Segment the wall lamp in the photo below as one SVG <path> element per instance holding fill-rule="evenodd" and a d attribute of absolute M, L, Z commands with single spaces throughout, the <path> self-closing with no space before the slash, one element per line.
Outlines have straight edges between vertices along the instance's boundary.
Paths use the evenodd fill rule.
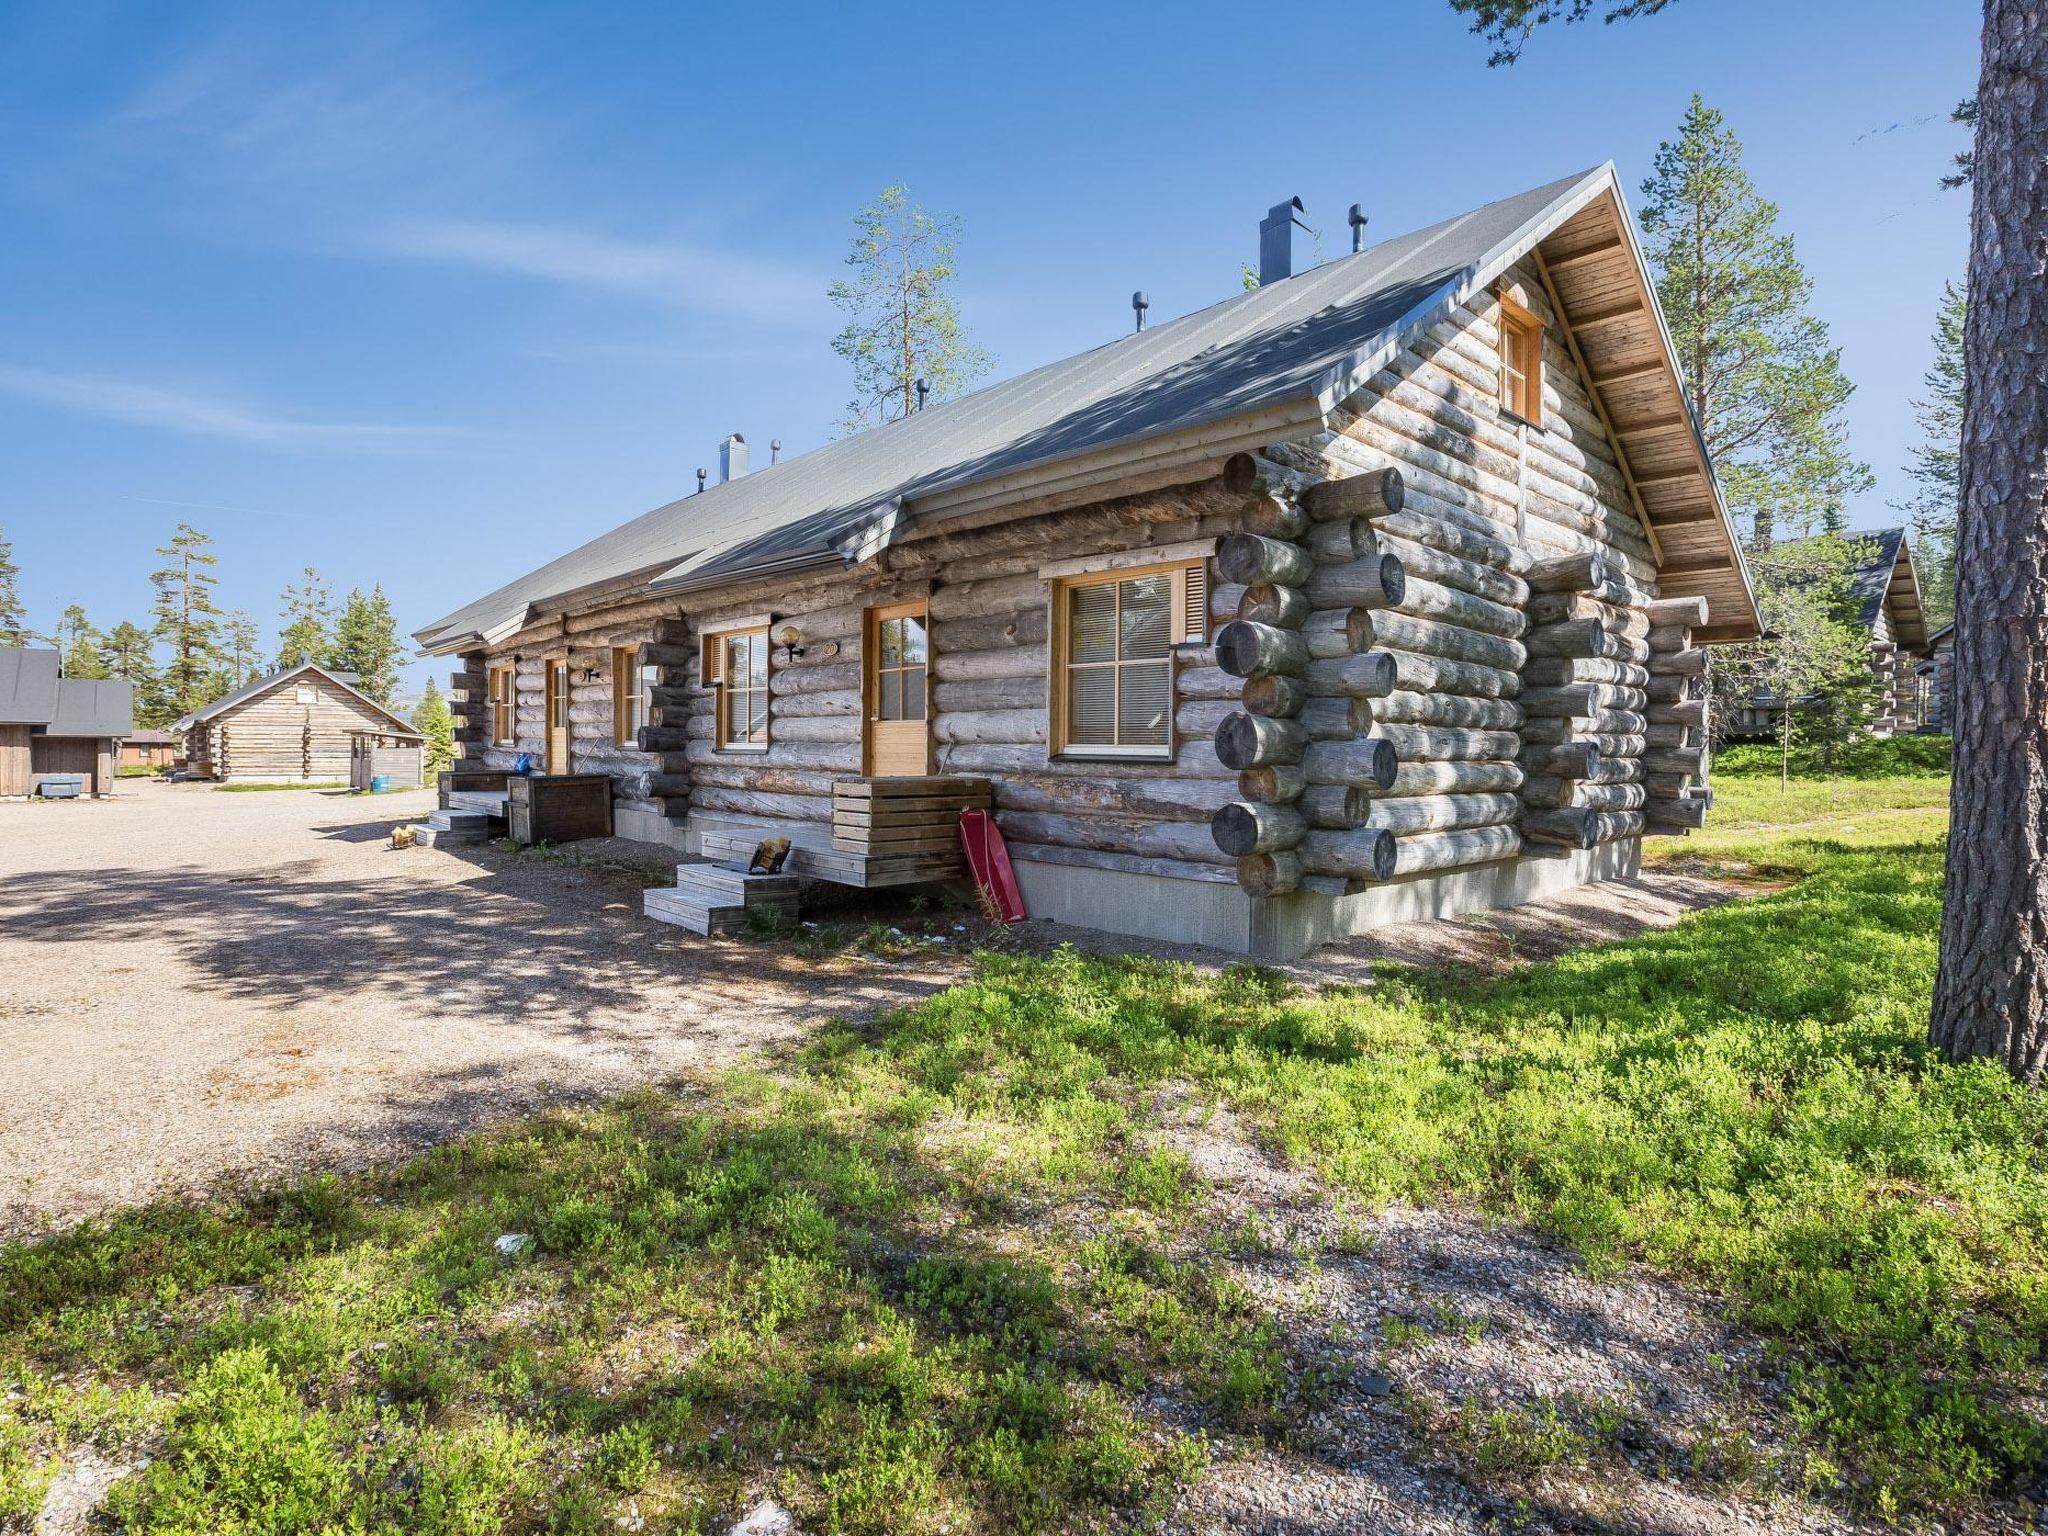
<path fill-rule="evenodd" d="M 785 650 L 785 663 L 792 663 L 805 653 L 802 631 L 795 624 L 786 622 L 773 627 L 770 633 L 771 642 Z"/>

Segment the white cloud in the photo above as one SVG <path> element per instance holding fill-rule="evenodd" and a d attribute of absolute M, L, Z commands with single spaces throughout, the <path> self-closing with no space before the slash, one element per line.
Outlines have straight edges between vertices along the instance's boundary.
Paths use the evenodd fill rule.
<path fill-rule="evenodd" d="M 824 303 L 823 282 L 815 275 L 776 263 L 673 242 L 621 239 L 559 226 L 445 219 L 411 221 L 392 226 L 376 244 L 384 254 L 407 259 L 438 261 L 512 275 L 623 294 L 686 310 L 729 314 L 753 320 L 813 322 Z"/>
<path fill-rule="evenodd" d="M 229 401 L 168 388 L 0 363 L 0 392 L 84 414 L 162 430 L 284 448 L 324 448 L 383 451 L 422 446 L 467 435 L 457 429 L 366 423 L 309 421 L 267 414 Z"/>

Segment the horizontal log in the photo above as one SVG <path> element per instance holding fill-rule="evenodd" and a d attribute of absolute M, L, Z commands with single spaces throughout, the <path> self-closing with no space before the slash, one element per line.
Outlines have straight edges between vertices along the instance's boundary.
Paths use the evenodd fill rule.
<path fill-rule="evenodd" d="M 1645 803 L 1647 792 L 1641 783 L 1605 783 L 1552 776 L 1537 776 L 1527 779 L 1520 796 L 1528 805 L 1544 808 L 1569 808 L 1603 810 L 1627 810 L 1640 808 Z"/>
<path fill-rule="evenodd" d="M 1301 842 L 1308 829 L 1307 820 L 1300 810 L 1291 806 L 1234 801 L 1218 809 L 1211 820 L 1212 835 L 1218 849 L 1234 858 L 1287 850 Z"/>
<path fill-rule="evenodd" d="M 1372 532 L 1371 525 L 1360 519 L 1315 523 L 1301 543 L 1314 561 L 1321 564 L 1342 565 L 1378 552 L 1379 545 Z"/>
<path fill-rule="evenodd" d="M 1706 699 L 1688 699 L 1665 703 L 1650 703 L 1646 708 L 1647 719 L 1652 723 L 1673 724 L 1701 728 L 1706 725 L 1707 703 Z"/>
<path fill-rule="evenodd" d="M 1303 872 L 1298 858 L 1292 851 L 1246 857 L 1237 862 L 1236 871 L 1239 884 L 1248 893 L 1255 896 L 1275 896 L 1298 890 Z"/>
<path fill-rule="evenodd" d="M 1610 572 L 1606 561 L 1601 554 L 1592 551 L 1536 560 L 1524 574 L 1530 588 L 1535 593 L 1580 591 L 1608 580 Z"/>
<path fill-rule="evenodd" d="M 1300 762 L 1310 739 L 1299 722 L 1268 718 L 1237 711 L 1225 719 L 1216 730 L 1215 747 L 1218 760 L 1227 768 L 1238 770 L 1275 763 Z"/>
<path fill-rule="evenodd" d="M 1084 755 L 1052 758 L 1044 745 L 992 744 L 940 744 L 935 751 L 939 772 L 992 777 L 1010 773 L 1043 773 L 1104 778 L 1191 777 L 1222 778 L 1231 775 L 1215 756 L 1213 745 L 1205 740 L 1180 740 L 1171 759 L 1097 759 Z"/>
<path fill-rule="evenodd" d="M 1651 679 L 1647 669 L 1637 664 L 1604 657 L 1532 657 L 1521 671 L 1521 681 L 1525 687 L 1565 686 L 1578 683 L 1605 683 L 1645 689 Z"/>
<path fill-rule="evenodd" d="M 1651 676 L 1695 677 L 1703 675 L 1707 671 L 1708 653 L 1703 649 L 1696 648 L 1672 653 L 1659 653 L 1651 656 L 1647 664 Z"/>
<path fill-rule="evenodd" d="M 963 682 L 1006 677 L 1025 676 L 1043 679 L 1048 675 L 1048 651 L 1044 644 L 973 652 L 937 652 L 930 663 L 933 677 L 942 684 L 951 681 Z"/>
<path fill-rule="evenodd" d="M 1247 532 L 1284 540 L 1299 540 L 1311 525 L 1308 515 L 1295 499 L 1268 490 L 1247 498 L 1238 515 L 1242 527 Z"/>
<path fill-rule="evenodd" d="M 1496 534 L 1500 531 L 1488 521 L 1484 532 L 1428 513 L 1412 510 L 1380 519 L 1372 525 L 1382 538 L 1390 536 L 1518 576 L 1530 561 L 1523 552 Z M 1526 601 L 1526 580 L 1521 583 Z"/>
<path fill-rule="evenodd" d="M 1641 709 L 1646 701 L 1642 690 L 1609 683 L 1577 683 L 1566 686 L 1526 689 L 1519 699 L 1529 717 L 1592 717 L 1605 710 L 1617 708 L 1631 710 Z"/>
<path fill-rule="evenodd" d="M 1646 771 L 1655 774 L 1686 775 L 1697 779 L 1705 777 L 1706 755 L 1704 747 L 1673 748 L 1644 752 L 1642 756 Z"/>
<path fill-rule="evenodd" d="M 1094 778 L 1041 773 L 1007 775 L 994 780 L 994 800 L 999 809 L 1177 820 L 1204 820 L 1234 797 L 1234 787 L 1230 779 L 1161 777 L 1120 779 Z"/>
<path fill-rule="evenodd" d="M 769 677 L 770 696 L 784 696 L 792 694 L 855 690 L 862 685 L 862 672 L 859 662 L 841 662 L 806 666 L 798 668 L 772 668 Z"/>
<path fill-rule="evenodd" d="M 1406 579 L 1402 596 L 1388 600 L 1383 605 L 1414 616 L 1458 625 L 1464 628 L 1513 640 L 1521 636 L 1527 627 L 1526 617 L 1520 609 L 1412 575 Z M 1369 602 L 1364 606 L 1380 606 Z"/>
<path fill-rule="evenodd" d="M 1303 798 L 1308 786 L 1304 770 L 1299 764 L 1270 764 L 1245 770 L 1238 775 L 1237 786 L 1238 794 L 1243 798 L 1264 803 L 1288 803 Z"/>
<path fill-rule="evenodd" d="M 1646 719 L 1638 712 L 1611 708 L 1581 717 L 1541 717 L 1528 719 L 1523 726 L 1524 741 L 1531 743 L 1546 743 L 1582 740 L 1641 738 L 1647 725 Z"/>
<path fill-rule="evenodd" d="M 1708 600 L 1703 597 L 1652 598 L 1645 606 L 1653 626 L 1662 627 L 1698 628 L 1706 625 L 1708 614 Z"/>
<path fill-rule="evenodd" d="M 734 789 L 752 789 L 772 793 L 831 796 L 834 781 L 844 774 L 828 770 L 790 768 L 759 761 L 738 761 L 727 759 L 694 763 L 680 770 L 663 773 L 662 778 L 683 780 L 688 784 Z"/>
<path fill-rule="evenodd" d="M 772 724 L 773 738 L 780 742 L 859 743 L 862 735 L 862 721 L 855 715 L 835 715 L 785 718 L 777 717 Z"/>
<path fill-rule="evenodd" d="M 1362 703 L 1365 729 L 1376 723 L 1477 727 L 1492 730 L 1513 730 L 1524 726 L 1524 712 L 1515 700 L 1404 690 Z"/>
<path fill-rule="evenodd" d="M 933 654 L 999 649 L 1005 646 L 1037 646 L 1046 642 L 1048 631 L 1048 609 L 1041 604 L 1013 611 L 976 618 L 932 623 L 931 641 Z"/>
<path fill-rule="evenodd" d="M 1510 672 L 1519 672 L 1527 658 L 1527 651 L 1519 640 L 1481 633 L 1456 625 L 1385 609 L 1353 608 L 1344 625 L 1352 650 L 1381 648 L 1441 656 L 1454 660 L 1468 661 Z M 1305 639 L 1312 631 L 1315 615 L 1304 629 Z"/>
<path fill-rule="evenodd" d="M 1311 517 L 1320 520 L 1371 518 L 1401 511 L 1406 502 L 1404 477 L 1398 468 L 1384 468 L 1336 479 L 1327 479 L 1305 489 L 1302 499 Z"/>
<path fill-rule="evenodd" d="M 1375 799 L 1369 791 L 1357 786 L 1316 784 L 1305 785 L 1295 804 L 1311 827 L 1336 830 L 1349 830 L 1366 824 Z"/>
<path fill-rule="evenodd" d="M 1704 826 L 1708 809 L 1707 803 L 1704 799 L 1648 800 L 1642 808 L 1646 824 L 1676 828 L 1698 828 Z"/>
<path fill-rule="evenodd" d="M 1431 831 L 1396 839 L 1395 877 L 1414 875 L 1431 871 L 1493 862 L 1520 854 L 1523 837 L 1514 825 L 1498 824 L 1459 830 Z"/>
<path fill-rule="evenodd" d="M 1552 593 L 1533 596 L 1527 605 L 1527 618 L 1532 629 L 1577 619 L 1598 618 L 1609 633 L 1645 640 L 1652 634 L 1648 616 L 1641 610 L 1618 605 L 1579 594 Z"/>
<path fill-rule="evenodd" d="M 1452 727 L 1410 725 L 1399 723 L 1374 723 L 1371 738 L 1390 741 L 1403 761 L 1442 760 L 1503 760 L 1513 757 L 1520 748 L 1520 740 L 1515 732 Z"/>
<path fill-rule="evenodd" d="M 691 805 L 697 809 L 797 821 L 826 822 L 830 820 L 832 804 L 830 798 L 784 795 L 701 786 L 691 795 Z"/>
<path fill-rule="evenodd" d="M 1375 553 L 1343 565 L 1317 567 L 1303 584 L 1313 608 L 1327 608 L 1380 606 L 1400 608 L 1410 586 L 1400 560 L 1391 555 Z"/>
<path fill-rule="evenodd" d="M 1313 607 L 1301 587 L 1260 583 L 1245 588 L 1235 613 L 1237 619 L 1284 629 L 1299 629 L 1306 620 Z"/>
<path fill-rule="evenodd" d="M 1310 743 L 1302 753 L 1299 762 L 1307 782 L 1349 785 L 1384 791 L 1393 785 L 1400 768 L 1400 755 L 1393 743 L 1385 739 L 1368 737 Z"/>
<path fill-rule="evenodd" d="M 1521 801 L 1515 793 L 1503 792 L 1446 793 L 1399 797 L 1373 797 L 1364 824 L 1400 835 L 1505 824 L 1514 821 L 1521 811 Z"/>
<path fill-rule="evenodd" d="M 1232 862 L 1216 848 L 1210 829 L 1204 823 L 1018 811 L 1000 811 L 996 821 L 1011 841 L 1081 848 L 1211 864 Z"/>
<path fill-rule="evenodd" d="M 1294 850 L 1304 873 L 1339 875 L 1359 880 L 1383 881 L 1392 877 L 1395 869 L 1396 850 L 1394 834 L 1378 828 L 1361 828 L 1348 831 L 1310 830 Z"/>
<path fill-rule="evenodd" d="M 1175 692 L 1181 699 L 1235 699 L 1241 696 L 1245 680 L 1233 676 L 1214 666 L 1186 667 L 1175 674 Z M 1039 694 L 1042 699 L 1045 692 L 1044 685 L 1039 683 Z"/>
<path fill-rule="evenodd" d="M 1529 599 L 1527 585 L 1519 576 L 1485 563 L 1464 558 L 1403 538 L 1382 536 L 1379 547 L 1401 559 L 1407 576 L 1427 580 L 1500 604 L 1519 609 Z"/>
<path fill-rule="evenodd" d="M 1434 761 L 1402 763 L 1385 791 L 1389 796 L 1406 798 L 1432 795 L 1486 793 L 1517 790 L 1524 781 L 1524 772 L 1515 762 Z"/>
<path fill-rule="evenodd" d="M 1242 706 L 1252 714 L 1277 718 L 1289 718 L 1299 715 L 1309 696 L 1308 689 L 1300 679 L 1278 675 L 1268 675 L 1244 680 L 1241 698 Z"/>
<path fill-rule="evenodd" d="M 1030 744 L 1046 740 L 1047 718 L 1044 709 L 1029 707 L 953 712 L 940 715 L 933 724 L 933 739 L 942 744 L 980 743 Z"/>
<path fill-rule="evenodd" d="M 1225 626 L 1216 637 L 1217 663 L 1223 670 L 1243 679 L 1273 674 L 1301 675 L 1310 660 L 1309 650 L 1302 636 L 1295 632 L 1251 621 L 1237 620 Z"/>
<path fill-rule="evenodd" d="M 1519 762 L 1525 773 L 1532 776 L 1549 775 L 1576 778 L 1590 777 L 1601 761 L 1601 755 L 1597 744 L 1589 742 L 1570 742 L 1550 745 L 1532 745 L 1522 751 Z"/>
<path fill-rule="evenodd" d="M 1316 693 L 1361 698 L 1378 698 L 1393 691 L 1400 677 L 1400 658 L 1388 651 L 1374 650 L 1340 657 L 1309 661 L 1302 678 L 1308 689 Z M 1423 658 L 1409 658 L 1413 663 Z"/>
<path fill-rule="evenodd" d="M 1031 708 L 1042 712 L 1046 709 L 1048 690 L 1046 677 L 1040 675 L 940 682 L 934 686 L 932 696 L 935 713 L 941 715 L 955 711 Z M 856 692 L 805 696 L 805 703 L 815 698 L 850 702 L 850 707 L 858 712 L 861 706 L 861 696 Z M 1198 675 L 1193 670 L 1179 674 L 1176 690 L 1184 697 L 1190 696 L 1186 684 L 1188 677 Z M 1199 669 L 1231 683 L 1217 668 Z M 778 706 L 778 713 L 788 713 L 789 703 Z"/>
<path fill-rule="evenodd" d="M 1523 641 L 1531 656 L 1581 658 L 1601 657 L 1609 652 L 1606 629 L 1599 620 L 1588 618 L 1562 622 L 1530 631 Z"/>
<path fill-rule="evenodd" d="M 1222 540 L 1216 555 L 1216 569 L 1226 580 L 1247 585 L 1265 583 L 1293 586 L 1303 586 L 1315 568 L 1315 560 L 1300 544 L 1252 533 L 1236 533 Z"/>
<path fill-rule="evenodd" d="M 1646 741 L 1646 750 L 1703 746 L 1703 731 L 1697 727 L 1673 723 L 1647 723 L 1640 729 Z"/>

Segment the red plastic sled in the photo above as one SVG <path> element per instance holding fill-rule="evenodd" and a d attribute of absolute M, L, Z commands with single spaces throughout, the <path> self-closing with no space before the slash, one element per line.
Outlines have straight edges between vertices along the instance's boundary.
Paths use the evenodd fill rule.
<path fill-rule="evenodd" d="M 990 920 L 1012 925 L 1024 921 L 1026 915 L 1021 895 L 1002 834 L 989 812 L 971 808 L 960 814 L 960 832 L 965 855 L 985 913 Z"/>

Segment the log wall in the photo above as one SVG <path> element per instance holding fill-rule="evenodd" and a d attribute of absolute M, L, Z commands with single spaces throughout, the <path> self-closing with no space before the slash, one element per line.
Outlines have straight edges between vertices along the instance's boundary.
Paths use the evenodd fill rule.
<path fill-rule="evenodd" d="M 305 779 L 346 782 L 351 773 L 353 731 L 391 729 L 391 722 L 339 686 L 313 673 L 282 680 L 278 685 L 193 728 L 187 735 L 187 752 L 193 767 L 218 779 Z M 301 690 L 312 692 L 312 702 L 301 702 Z"/>

